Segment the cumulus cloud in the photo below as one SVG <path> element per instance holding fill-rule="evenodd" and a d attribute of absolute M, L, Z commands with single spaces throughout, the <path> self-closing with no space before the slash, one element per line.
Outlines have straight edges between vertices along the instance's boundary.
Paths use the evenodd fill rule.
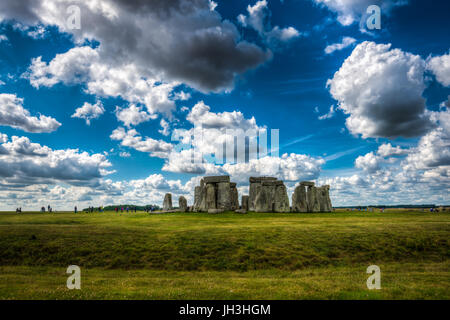
<path fill-rule="evenodd" d="M 157 116 L 148 114 L 145 110 L 144 112 L 141 107 L 137 107 L 136 105 L 131 105 L 127 108 L 122 108 L 116 107 L 115 113 L 118 120 L 119 121 L 123 122 L 125 126 L 130 127 L 131 125 L 135 126 L 139 124 L 156 118 L 156 117 Z"/>
<path fill-rule="evenodd" d="M 103 154 L 93 154 L 91 155 L 86 152 L 81 152 L 77 149 L 54 150 L 46 146 L 31 142 L 28 137 L 21 137 L 13 136 L 9 142 L 5 142 L 1 146 L 7 153 L 0 156 L 0 184 L 8 186 L 20 185 L 25 186 L 35 184 L 53 184 L 58 182 L 62 182 L 75 185 L 89 184 L 112 172 L 107 170 L 112 165 Z"/>
<path fill-rule="evenodd" d="M 161 140 L 157 140 L 147 137 L 142 137 L 135 129 L 127 130 L 121 127 L 115 129 L 110 136 L 111 139 L 120 141 L 121 145 L 127 147 L 143 152 L 148 153 L 152 156 L 157 157 L 165 158 L 172 149 L 173 148 L 172 144 L 166 142 Z"/>
<path fill-rule="evenodd" d="M 324 49 L 324 51 L 326 54 L 330 54 L 334 52 L 335 51 L 342 50 L 350 46 L 356 42 L 356 39 L 355 39 L 351 37 L 343 37 L 341 43 L 337 43 L 329 45 Z"/>
<path fill-rule="evenodd" d="M 87 102 L 84 103 L 82 107 L 76 109 L 74 114 L 70 117 L 75 118 L 85 119 L 87 125 L 90 125 L 90 121 L 94 119 L 98 119 L 104 112 L 105 110 L 101 102 L 98 100 L 95 104 L 91 104 Z"/>
<path fill-rule="evenodd" d="M 67 85 L 82 84 L 86 85 L 85 91 L 87 93 L 103 97 L 120 97 L 134 104 L 142 104 L 146 106 L 147 110 L 150 114 L 161 113 L 170 114 L 175 108 L 175 103 L 172 98 L 173 90 L 179 84 L 175 82 L 169 83 L 165 83 L 153 78 L 148 78 L 141 76 L 136 65 L 132 63 L 120 65 L 116 64 L 110 65 L 103 60 L 99 50 L 86 46 L 71 49 L 65 53 L 56 55 L 56 57 L 48 63 L 44 62 L 41 57 L 34 58 L 28 69 L 22 77 L 28 78 L 30 82 L 34 87 L 38 88 L 42 86 L 49 87 L 61 82 Z M 187 97 L 179 93 L 173 93 L 178 94 L 182 97 Z"/>
<path fill-rule="evenodd" d="M 258 32 L 261 37 L 269 44 L 275 44 L 275 45 L 279 42 L 287 42 L 296 38 L 300 36 L 300 32 L 291 26 L 285 28 L 281 28 L 278 26 L 270 27 L 269 17 L 271 13 L 268 7 L 268 2 L 265 0 L 258 0 L 253 6 L 248 4 L 247 9 L 247 15 L 241 14 L 237 17 L 238 22 L 244 27 L 251 28 Z"/>
<path fill-rule="evenodd" d="M 158 130 L 158 132 L 165 136 L 168 136 L 170 132 L 169 128 L 169 124 L 165 119 L 161 119 L 160 124 L 162 129 Z"/>
<path fill-rule="evenodd" d="M 404 155 L 408 153 L 410 151 L 407 149 L 403 149 L 400 147 L 399 146 L 393 147 L 391 143 L 386 143 L 388 144 L 384 144 L 380 145 L 377 151 L 377 154 L 383 157 L 390 157 L 396 155 Z"/>
<path fill-rule="evenodd" d="M 107 0 L 99 2 L 76 2 L 82 13 L 82 28 L 78 30 L 68 29 L 66 25 L 66 8 L 73 2 L 68 0 L 55 3 L 43 0 L 37 1 L 22 1 L 22 6 L 14 5 L 10 2 L 4 2 L 0 4 L 1 19 L 15 19 L 25 24 L 35 24 L 56 25 L 61 31 L 71 33 L 77 43 L 83 43 L 85 39 L 96 40 L 100 43 L 98 50 L 102 62 L 109 66 L 134 64 L 140 76 L 170 83 L 175 82 L 182 82 L 203 92 L 227 90 L 232 89 L 235 76 L 260 65 L 270 58 L 270 52 L 264 50 L 256 45 L 241 39 L 238 31 L 232 23 L 223 19 L 217 11 L 211 9 L 211 2 L 207 0 L 177 0 L 171 1 L 161 0 L 149 1 Z"/>
<path fill-rule="evenodd" d="M 355 167 L 358 168 L 362 169 L 367 172 L 372 173 L 378 171 L 381 167 L 380 168 L 380 163 L 383 159 L 372 152 L 369 153 L 363 156 L 359 156 L 355 161 Z"/>
<path fill-rule="evenodd" d="M 348 26 L 362 18 L 360 17 L 365 17 L 367 8 L 371 5 L 376 5 L 380 6 L 382 14 L 389 14 L 393 8 L 407 4 L 409 2 L 406 0 L 312 0 L 317 4 L 325 7 L 332 11 L 337 13 L 337 19 L 341 25 Z"/>
<path fill-rule="evenodd" d="M 443 85 L 443 86 L 450 87 L 450 53 L 448 53 L 448 54 L 440 56 L 429 58 L 427 61 L 427 67 L 435 76 L 437 81 Z"/>
<path fill-rule="evenodd" d="M 426 112 L 425 101 L 422 95 L 425 88 L 424 77 L 425 63 L 421 57 L 403 51 L 399 49 L 391 49 L 391 44 L 377 44 L 373 42 L 363 42 L 355 47 L 352 53 L 344 62 L 340 68 L 327 83 L 331 94 L 339 103 L 339 108 L 349 116 L 346 120 L 346 126 L 352 134 L 361 134 L 363 138 L 374 137 L 412 137 L 422 135 L 432 127 L 429 117 Z"/>
<path fill-rule="evenodd" d="M 362 170 L 349 176 L 339 176 L 319 179 L 321 183 L 331 184 L 332 188 L 330 189 L 333 205 L 401 204 L 448 204 L 448 193 L 450 186 L 450 114 L 448 110 L 438 112 L 433 112 L 430 119 L 435 123 L 436 127 L 422 137 L 416 145 L 407 149 L 393 146 L 389 143 L 380 145 L 376 153 L 371 152 L 363 156 L 359 156 L 355 161 L 355 167 Z"/>
<path fill-rule="evenodd" d="M 4 126 L 8 126 L 28 132 L 37 133 L 48 133 L 56 130 L 62 125 L 57 120 L 51 117 L 43 115 L 39 115 L 39 117 L 31 116 L 29 111 L 24 108 L 23 105 L 24 100 L 18 97 L 14 94 L 8 94 L 2 93 L 0 96 L 0 125 Z"/>
<path fill-rule="evenodd" d="M 211 112 L 209 106 L 202 101 L 200 101 L 194 106 L 187 116 L 186 119 L 194 125 L 196 126 L 200 126 L 204 128 L 228 128 L 230 129 L 235 128 L 239 128 L 245 130 L 253 128 L 257 129 L 256 121 L 254 117 L 250 119 L 245 119 L 244 115 L 239 111 L 216 113 Z"/>

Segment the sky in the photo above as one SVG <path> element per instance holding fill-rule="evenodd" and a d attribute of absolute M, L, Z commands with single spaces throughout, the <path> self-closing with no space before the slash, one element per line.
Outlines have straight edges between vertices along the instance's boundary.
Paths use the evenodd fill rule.
<path fill-rule="evenodd" d="M 228 175 L 237 183 L 240 196 L 248 193 L 249 176 L 274 176 L 285 181 L 290 197 L 298 182 L 306 180 L 329 185 L 333 206 L 416 204 L 450 204 L 450 26 L 448 1 L 390 0 L 251 0 L 149 0 L 97 0 L 87 1 L 17 0 L 0 2 L 0 210 L 35 210 L 48 205 L 59 210 L 126 203 L 139 204 L 161 204 L 165 193 L 172 192 L 174 200 L 183 195 L 192 205 L 194 188 L 205 175 Z M 225 162 L 217 160 L 224 143 L 233 139 L 230 129 L 268 135 L 268 154 L 247 152 L 243 162 L 228 156 Z M 373 28 L 377 12 L 368 9 L 372 4 L 380 9 L 380 26 Z M 278 130 L 278 148 L 271 130 Z M 202 135 L 194 139 L 200 127 Z M 250 148 L 248 140 L 242 148 Z"/>

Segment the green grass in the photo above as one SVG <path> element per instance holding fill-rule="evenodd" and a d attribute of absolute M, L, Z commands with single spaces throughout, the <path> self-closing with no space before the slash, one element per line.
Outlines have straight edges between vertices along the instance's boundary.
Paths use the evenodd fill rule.
<path fill-rule="evenodd" d="M 42 298 L 46 299 L 83 298 L 108 299 L 112 298 L 159 299 L 436 299 L 450 299 L 450 214 L 402 210 L 392 210 L 384 213 L 339 212 L 323 214 L 270 214 L 252 213 L 245 215 L 230 213 L 216 215 L 192 213 L 153 214 L 139 213 L 52 213 L 0 213 L 0 298 Z M 68 290 L 65 286 L 67 265 L 80 265 L 82 272 L 82 291 Z M 366 288 L 366 267 L 372 264 L 380 265 L 382 274 L 382 290 L 370 291 Z"/>

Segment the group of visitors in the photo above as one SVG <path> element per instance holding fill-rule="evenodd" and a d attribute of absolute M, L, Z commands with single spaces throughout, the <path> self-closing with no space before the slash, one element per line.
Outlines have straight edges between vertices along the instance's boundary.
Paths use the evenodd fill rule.
<path fill-rule="evenodd" d="M 124 212 L 124 209 L 127 213 L 131 211 L 132 213 L 134 210 L 135 214 L 137 211 L 137 207 L 131 207 L 131 208 L 127 206 L 127 207 L 123 208 L 125 207 L 115 207 L 115 212 L 118 213 L 120 209 L 121 214 L 122 213 Z"/>
<path fill-rule="evenodd" d="M 53 208 L 49 205 L 48 205 L 47 209 L 49 213 L 52 213 L 53 212 Z M 46 209 L 44 205 L 42 208 L 41 206 L 41 212 L 44 213 L 46 212 Z"/>

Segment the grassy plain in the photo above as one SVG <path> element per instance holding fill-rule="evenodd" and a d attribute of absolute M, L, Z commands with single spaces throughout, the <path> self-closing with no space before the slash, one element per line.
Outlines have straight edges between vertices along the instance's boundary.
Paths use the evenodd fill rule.
<path fill-rule="evenodd" d="M 450 299 L 450 213 L 434 213 L 411 210 L 388 210 L 384 212 L 348 212 L 342 210 L 332 213 L 296 214 L 251 213 L 245 215 L 232 213 L 217 214 L 183 213 L 160 214 L 107 212 L 103 213 L 0 213 L 0 299 Z M 66 286 L 66 267 L 77 264 L 81 268 L 82 290 L 68 290 Z M 374 263 L 381 268 L 381 290 L 368 290 L 366 286 L 366 268 Z"/>

